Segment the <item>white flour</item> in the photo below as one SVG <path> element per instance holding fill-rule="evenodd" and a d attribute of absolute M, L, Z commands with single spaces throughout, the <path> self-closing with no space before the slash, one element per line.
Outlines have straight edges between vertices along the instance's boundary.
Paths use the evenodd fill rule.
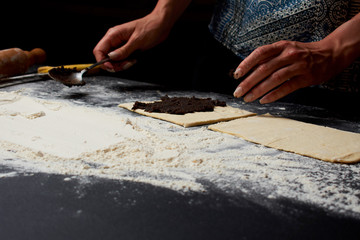
<path fill-rule="evenodd" d="M 360 218 L 360 165 L 344 165 L 328 163 L 260 146 L 229 135 L 213 132 L 204 127 L 194 128 L 185 128 L 165 122 L 133 114 L 123 109 L 117 111 L 85 108 L 58 101 L 47 101 L 23 96 L 16 92 L 6 93 L 0 91 L 0 163 L 23 171 L 63 174 L 65 182 L 71 180 L 71 176 L 88 176 L 142 182 L 179 191 L 206 191 L 209 185 L 231 194 L 255 195 L 270 199 L 288 198 L 322 207 L 333 212 L 350 214 Z M 15 176 L 13 172 L 6 174 L 1 174 L 0 178 Z"/>

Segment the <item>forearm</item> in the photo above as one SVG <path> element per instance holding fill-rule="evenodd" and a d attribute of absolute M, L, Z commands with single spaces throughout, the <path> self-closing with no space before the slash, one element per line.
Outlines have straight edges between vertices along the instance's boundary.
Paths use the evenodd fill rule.
<path fill-rule="evenodd" d="M 158 0 L 157 4 L 151 14 L 155 14 L 161 18 L 164 24 L 171 28 L 174 24 L 179 18 L 191 2 L 191 0 Z"/>
<path fill-rule="evenodd" d="M 318 43 L 321 44 L 327 48 L 331 48 L 333 53 L 333 57 L 334 65 L 338 68 L 338 72 L 344 69 L 350 65 L 355 60 L 360 57 L 360 12 L 350 20 L 346 22 L 339 27 L 333 32 L 325 38 Z"/>

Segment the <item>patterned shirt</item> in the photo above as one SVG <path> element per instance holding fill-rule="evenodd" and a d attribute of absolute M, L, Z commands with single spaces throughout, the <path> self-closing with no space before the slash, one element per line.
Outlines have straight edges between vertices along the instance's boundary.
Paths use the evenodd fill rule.
<path fill-rule="evenodd" d="M 215 39 L 243 59 L 258 47 L 276 42 L 281 40 L 285 40 L 305 42 L 313 42 L 323 39 L 343 23 L 350 17 L 350 12 L 353 15 L 359 11 L 359 0 L 355 1 L 345 0 L 218 0 L 209 28 Z M 351 66 L 355 71 L 355 76 L 350 76 L 351 80 L 355 82 L 355 86 L 345 86 L 346 90 L 359 92 L 359 66 Z M 349 73 L 346 77 L 349 78 Z"/>

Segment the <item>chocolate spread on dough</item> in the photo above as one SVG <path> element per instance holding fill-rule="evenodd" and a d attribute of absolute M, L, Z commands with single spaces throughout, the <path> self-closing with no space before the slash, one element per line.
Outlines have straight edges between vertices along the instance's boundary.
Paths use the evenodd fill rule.
<path fill-rule="evenodd" d="M 207 98 L 185 97 L 170 97 L 166 96 L 161 97 L 161 101 L 157 101 L 152 103 L 148 103 L 136 102 L 135 103 L 132 110 L 138 109 L 142 109 L 148 112 L 154 112 L 174 114 L 183 114 L 197 112 L 204 112 L 213 111 L 215 106 L 226 106 L 226 102 L 217 100 L 212 100 L 211 98 Z"/>

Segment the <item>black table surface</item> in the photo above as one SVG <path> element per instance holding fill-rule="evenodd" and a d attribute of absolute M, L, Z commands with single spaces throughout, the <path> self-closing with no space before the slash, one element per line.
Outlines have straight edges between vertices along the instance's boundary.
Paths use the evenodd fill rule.
<path fill-rule="evenodd" d="M 148 184 L 91 177 L 91 184 L 87 179 L 77 178 L 70 181 L 64 181 L 64 175 L 43 173 L 22 172 L 14 177 L 0 178 L 0 239 L 358 239 L 360 235 L 360 215 L 351 216 L 332 214 L 321 208 L 289 199 L 278 199 L 270 200 L 265 207 L 241 195 L 230 195 L 214 189 L 204 193 L 182 193 Z M 77 104 L 108 108 L 137 96 L 147 100 L 157 98 L 163 93 L 173 95 L 178 90 L 169 90 L 155 85 L 106 76 L 88 77 L 86 88 L 68 88 L 53 81 L 41 81 L 21 82 L 17 84 L 7 83 L 0 85 L 0 91 L 12 91 L 25 88 L 30 90 L 32 96 L 48 99 L 67 99 Z M 351 111 L 351 107 L 301 105 L 294 96 L 288 100 L 265 106 L 256 103 L 240 105 L 245 109 L 260 113 L 270 112 L 274 114 L 355 132 L 360 132 L 359 111 Z M 211 93 L 210 95 L 233 103 L 240 102 L 229 95 Z M 0 173 L 15 172 L 9 166 L 0 165 Z M 117 97 L 108 98 L 110 92 L 118 92 Z M 189 91 L 184 93 L 193 94 Z"/>

